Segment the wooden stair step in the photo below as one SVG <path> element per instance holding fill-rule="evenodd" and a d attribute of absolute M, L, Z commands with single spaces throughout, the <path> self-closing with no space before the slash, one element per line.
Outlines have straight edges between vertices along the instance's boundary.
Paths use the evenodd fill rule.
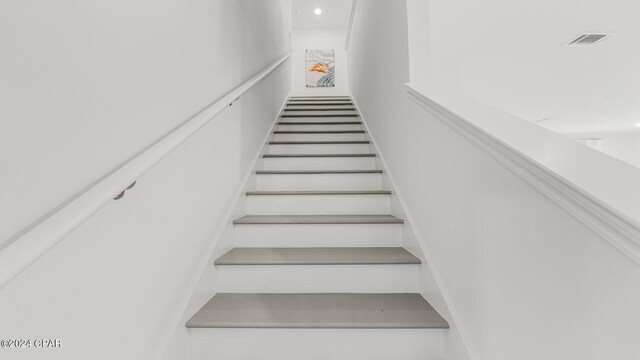
<path fill-rule="evenodd" d="M 300 174 L 305 175 L 328 174 L 382 174 L 384 170 L 373 169 L 375 170 L 257 170 L 255 174 L 262 175 L 279 175 Z"/>
<path fill-rule="evenodd" d="M 353 108 L 326 108 L 306 109 L 293 109 L 285 108 L 284 111 L 354 111 L 357 109 Z"/>
<path fill-rule="evenodd" d="M 345 141 L 270 141 L 268 145 L 331 145 L 354 144 L 370 144 L 370 141 L 366 140 L 357 141 L 359 140 L 351 141 Z"/>
<path fill-rule="evenodd" d="M 391 215 L 247 215 L 232 222 L 237 225 L 256 224 L 403 224 L 404 220 Z"/>
<path fill-rule="evenodd" d="M 355 113 L 356 114 L 284 114 L 280 116 L 283 118 L 315 118 L 332 117 L 330 118 L 337 117 L 359 117 L 359 114 Z"/>
<path fill-rule="evenodd" d="M 250 191 L 246 192 L 246 196 L 301 196 L 316 195 L 320 196 L 325 195 L 390 195 L 393 193 L 388 190 L 347 190 L 335 191 L 330 191 Z"/>
<path fill-rule="evenodd" d="M 421 295 L 417 294 L 251 294 L 238 294 L 218 293 L 185 324 L 189 328 L 303 328 L 382 329 L 445 329 L 450 326 Z"/>
<path fill-rule="evenodd" d="M 337 121 L 315 122 L 294 122 L 288 121 L 286 122 L 278 122 L 278 125 L 362 125 L 362 122 L 358 121 Z"/>
<path fill-rule="evenodd" d="M 275 134 L 363 134 L 366 132 L 363 130 L 336 130 L 314 131 L 284 131 L 279 130 L 272 132 Z"/>
<path fill-rule="evenodd" d="M 391 248 L 379 247 L 348 247 L 342 248 L 330 247 L 328 248 L 235 248 L 215 260 L 215 265 L 371 265 L 394 264 L 421 264 L 421 260 L 402 247 Z"/>
<path fill-rule="evenodd" d="M 288 101 L 287 106 L 344 106 L 348 105 L 352 106 L 355 105 L 351 102 L 321 102 L 323 103 L 315 102 L 289 102 Z"/>
<path fill-rule="evenodd" d="M 376 154 L 372 153 L 365 153 L 343 154 L 339 154 L 327 153 L 325 154 L 264 154 L 262 158 L 335 158 L 358 157 L 376 157 Z"/>

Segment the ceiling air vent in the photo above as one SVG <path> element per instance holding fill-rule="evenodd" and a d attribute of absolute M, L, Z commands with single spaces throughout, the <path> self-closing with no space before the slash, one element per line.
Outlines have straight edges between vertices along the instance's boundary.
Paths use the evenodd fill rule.
<path fill-rule="evenodd" d="M 568 45 L 593 45 L 602 41 L 610 36 L 610 34 L 605 34 L 599 33 L 601 34 L 582 34 L 573 40 L 568 43 Z"/>

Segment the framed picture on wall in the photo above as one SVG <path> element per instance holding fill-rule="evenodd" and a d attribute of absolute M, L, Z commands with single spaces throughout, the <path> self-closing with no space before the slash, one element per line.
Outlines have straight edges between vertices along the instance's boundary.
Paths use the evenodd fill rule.
<path fill-rule="evenodd" d="M 335 49 L 307 49 L 305 55 L 305 79 L 306 87 L 335 87 Z"/>

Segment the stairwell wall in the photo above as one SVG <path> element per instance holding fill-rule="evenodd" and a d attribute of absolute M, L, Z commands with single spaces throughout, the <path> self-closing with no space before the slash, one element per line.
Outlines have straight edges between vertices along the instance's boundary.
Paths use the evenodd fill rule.
<path fill-rule="evenodd" d="M 383 158 L 424 253 L 428 255 L 437 287 L 441 290 L 451 318 L 472 359 L 634 359 L 640 357 L 639 334 L 640 309 L 634 305 L 640 302 L 640 267 L 567 210 L 452 126 L 447 118 L 421 103 L 410 99 L 403 83 L 410 81 L 408 66 L 428 66 L 409 59 L 406 8 L 394 2 L 371 0 L 359 1 L 348 51 L 352 94 Z M 637 191 L 628 180 L 640 177 L 636 169 L 558 135 L 480 104 L 473 108 L 460 101 L 444 103 L 497 135 L 519 134 L 522 146 L 537 150 L 555 170 L 569 169 L 576 164 L 593 165 L 593 172 L 581 172 L 594 184 L 627 190 L 628 197 L 637 199 Z M 388 70 L 372 78 L 361 64 Z M 628 215 L 636 219 L 637 211 L 629 202 Z M 454 353 L 453 359 L 463 358 L 464 354 Z"/>
<path fill-rule="evenodd" d="M 406 133 L 415 129 L 406 129 L 399 133 L 398 122 L 403 121 L 406 114 L 404 85 L 415 72 L 409 69 L 409 43 L 407 31 L 407 5 L 406 1 L 390 2 L 379 0 L 358 1 L 349 45 L 348 54 L 350 70 L 349 77 L 350 87 L 356 90 L 352 95 L 362 117 L 371 139 L 379 152 L 380 166 L 388 171 L 384 180 L 389 182 L 388 187 L 397 190 L 392 197 L 392 213 L 407 220 L 403 234 L 403 246 L 421 258 L 423 262 L 420 275 L 421 283 L 420 292 L 449 323 L 451 327 L 446 336 L 447 350 L 452 359 L 465 360 L 469 357 L 457 324 L 443 296 L 441 287 L 434 277 L 437 271 L 427 249 L 420 239 L 421 229 L 417 225 L 422 219 L 414 217 L 401 195 L 413 196 L 403 192 L 402 184 L 395 177 L 395 169 L 399 154 L 406 157 L 401 161 L 413 171 L 425 172 L 415 154 L 405 151 L 415 144 L 406 141 L 410 139 L 415 140 L 418 133 Z M 419 178 L 411 174 L 406 180 L 417 186 Z M 423 50 L 411 53 L 425 58 Z M 392 148 L 384 146 L 386 141 L 393 141 Z M 417 72 L 421 74 L 426 74 L 425 70 Z"/>
<path fill-rule="evenodd" d="M 288 0 L 194 1 L 163 0 L 159 1 L 61 1 L 54 3 L 44 0 L 29 1 L 9 0 L 0 3 L 0 43 L 3 48 L 0 65 L 0 186 L 5 189 L 0 196 L 0 244 L 12 236 L 199 111 L 285 54 L 290 48 L 289 38 L 290 20 Z"/>
<path fill-rule="evenodd" d="M 5 1 L 0 6 L 0 42 L 6 50 L 0 60 L 0 120 L 0 184 L 4 189 L 0 203 L 0 238 L 6 239 L 52 209 L 255 74 L 262 71 L 289 51 L 289 4 L 285 0 L 187 1 L 168 0 L 129 2 L 37 2 Z M 0 339 L 61 339 L 61 349 L 1 349 L 0 358 L 23 359 L 158 359 L 176 326 L 221 230 L 239 194 L 240 188 L 290 90 L 291 62 L 287 61 L 153 168 L 121 199 L 105 206 L 0 291 Z"/>

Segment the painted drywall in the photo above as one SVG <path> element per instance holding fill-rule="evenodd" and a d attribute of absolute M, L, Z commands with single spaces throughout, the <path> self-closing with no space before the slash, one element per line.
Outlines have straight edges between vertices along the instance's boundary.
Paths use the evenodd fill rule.
<path fill-rule="evenodd" d="M 168 0 L 159 2 L 66 2 L 60 3 L 7 1 L 2 3 L 0 41 L 3 45 L 0 119 L 0 183 L 4 189 L 0 203 L 2 238 L 12 235 L 223 95 L 288 53 L 289 8 L 286 1 L 262 0 L 188 2 Z M 0 291 L 0 338 L 60 338 L 61 349 L 3 349 L 1 358 L 27 359 L 157 359 L 176 326 L 219 231 L 226 225 L 228 212 L 235 202 L 241 184 L 290 90 L 291 64 L 289 60 L 137 181 L 137 185 L 122 200 L 108 204 Z"/>
<path fill-rule="evenodd" d="M 346 29 L 294 29 L 292 32 L 293 52 L 292 61 L 292 95 L 301 96 L 344 96 L 349 95 L 348 84 L 348 65 L 346 51 L 344 48 L 346 32 Z M 335 87 L 331 88 L 307 88 L 305 85 L 305 53 L 306 49 L 335 49 L 336 53 L 336 74 Z"/>
<path fill-rule="evenodd" d="M 606 5 L 598 1 L 588 2 L 577 0 L 556 1 L 506 2 L 499 0 L 408 0 L 416 5 L 409 15 L 428 25 L 428 44 L 432 67 L 432 80 L 440 86 L 456 86 L 470 96 L 530 121 L 551 118 L 546 125 L 558 133 L 632 131 L 640 116 L 640 104 L 637 100 L 640 83 L 637 64 L 640 60 L 640 45 L 636 40 L 640 34 L 640 24 L 636 21 L 637 3 L 630 1 L 616 1 Z M 611 33 L 613 37 L 594 46 L 565 46 L 582 33 Z M 428 12 L 415 12 L 422 7 Z"/>
<path fill-rule="evenodd" d="M 283 55 L 289 48 L 287 27 L 290 20 L 284 1 L 200 1 L 187 3 L 175 0 L 130 2 L 118 0 L 107 3 L 62 1 L 55 4 L 41 0 L 30 2 L 7 0 L 0 5 L 0 42 L 3 48 L 0 65 L 0 186 L 6 190 L 0 196 L 0 242 L 12 236 L 221 96 Z"/>
<path fill-rule="evenodd" d="M 386 131 L 394 127 L 395 123 L 403 120 L 395 118 L 403 112 L 403 85 L 410 77 L 407 20 L 407 7 L 404 2 L 391 2 L 379 0 L 358 2 L 348 51 L 349 63 L 351 70 L 349 80 L 351 86 L 356 86 L 358 98 L 363 101 L 363 91 L 371 97 L 362 102 L 355 99 L 376 146 L 380 145 L 376 140 L 387 140 L 379 134 L 381 125 L 372 121 L 382 121 Z M 451 316 L 448 306 L 443 300 L 441 290 L 434 280 L 432 264 L 422 255 L 423 265 L 421 269 L 421 293 L 449 322 L 451 327 L 446 336 L 447 350 L 452 359 L 461 360 L 468 359 L 468 355 L 459 332 L 455 321 Z M 424 246 L 414 236 L 415 231 L 420 231 L 415 222 L 411 222 L 411 227 L 405 226 L 403 245 L 416 254 L 426 254 Z M 395 193 L 392 199 L 393 214 L 406 219 L 411 209 L 405 209 Z M 385 162 L 379 164 L 390 171 L 397 159 L 387 155 L 388 149 L 379 146 L 380 156 Z M 396 133 L 397 139 L 396 147 L 405 148 L 403 143 L 405 134 Z M 389 188 L 400 191 L 394 179 L 385 177 Z M 374 102 L 376 110 L 383 109 L 381 113 L 373 116 L 368 100 Z M 375 80 L 366 78 L 372 77 L 369 69 L 385 69 L 376 73 Z M 413 154 L 405 154 L 409 160 L 418 160 Z M 383 56 L 377 52 L 385 52 Z M 368 86 L 379 87 L 374 89 Z M 415 161 L 410 163 L 416 166 Z"/>
<path fill-rule="evenodd" d="M 636 132 L 632 133 L 596 133 L 574 134 L 564 134 L 568 137 L 574 139 L 599 139 L 601 146 L 600 150 L 606 154 L 640 168 L 640 134 Z"/>
<path fill-rule="evenodd" d="M 522 178 L 447 124 L 446 120 L 409 98 L 403 84 L 409 80 L 408 58 L 406 20 L 397 4 L 381 0 L 359 1 L 349 49 L 351 92 L 388 167 L 388 171 L 415 227 L 424 253 L 429 255 L 435 278 L 471 358 L 487 360 L 516 359 L 637 359 L 640 355 L 639 336 L 640 309 L 635 305 L 640 301 L 640 267 Z M 637 169 L 517 118 L 503 119 L 505 115 L 494 109 L 479 113 L 476 125 L 497 124 L 488 130 L 500 138 L 509 132 L 521 142 L 509 144 L 546 154 L 546 164 L 570 171 L 573 176 L 582 176 L 589 187 L 608 188 L 616 194 L 607 199 L 620 205 L 623 194 L 616 189 L 624 189 L 628 200 L 623 208 L 630 217 L 637 218 L 637 189 L 627 180 L 640 178 Z M 376 68 L 382 66 L 389 70 L 379 77 L 370 77 L 362 64 Z M 474 117 L 473 112 L 466 108 L 451 108 L 455 112 Z M 452 358 L 459 359 L 466 355 L 453 352 Z"/>
<path fill-rule="evenodd" d="M 419 86 L 425 87 L 429 86 L 432 82 L 433 65 L 431 61 L 431 47 L 430 22 L 424 20 L 429 18 L 429 5 L 428 1 L 422 0 L 407 0 L 407 27 L 411 29 L 408 34 L 410 78 L 413 83 Z"/>

